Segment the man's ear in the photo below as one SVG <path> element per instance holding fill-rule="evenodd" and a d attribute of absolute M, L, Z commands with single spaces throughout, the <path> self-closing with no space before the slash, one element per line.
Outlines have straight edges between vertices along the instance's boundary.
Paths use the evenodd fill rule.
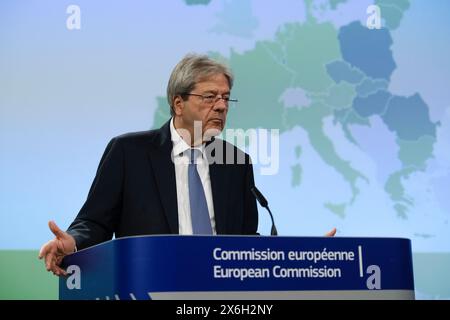
<path fill-rule="evenodd" d="M 176 96 L 174 99 L 173 106 L 173 110 L 175 114 L 176 115 L 181 115 L 184 108 L 184 101 L 181 96 Z"/>

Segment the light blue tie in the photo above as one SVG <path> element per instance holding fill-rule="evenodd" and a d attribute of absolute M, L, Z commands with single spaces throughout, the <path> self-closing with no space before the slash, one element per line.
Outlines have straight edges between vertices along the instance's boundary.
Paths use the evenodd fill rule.
<path fill-rule="evenodd" d="M 193 234 L 212 234 L 212 229 L 205 195 L 202 183 L 199 175 L 197 169 L 196 161 L 197 157 L 201 154 L 200 150 L 196 149 L 190 149 L 190 161 L 188 169 L 189 196 L 192 224 Z"/>

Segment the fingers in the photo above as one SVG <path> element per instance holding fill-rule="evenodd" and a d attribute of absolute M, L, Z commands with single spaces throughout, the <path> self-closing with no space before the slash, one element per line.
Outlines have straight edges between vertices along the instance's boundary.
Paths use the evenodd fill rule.
<path fill-rule="evenodd" d="M 56 264 L 52 270 L 53 274 L 57 276 L 67 276 L 67 272 L 63 269 L 57 265 Z"/>
<path fill-rule="evenodd" d="M 42 246 L 39 253 L 38 258 L 41 259 L 46 256 L 49 250 L 50 246 L 50 241 L 48 242 Z"/>
<path fill-rule="evenodd" d="M 61 263 L 64 256 L 59 253 L 58 252 L 57 244 L 55 240 L 50 241 L 41 248 L 39 255 L 39 259 L 44 258 L 44 261 L 46 270 L 58 276 L 67 275 L 66 271 L 59 267 Z"/>
<path fill-rule="evenodd" d="M 49 221 L 48 225 L 53 234 L 57 237 L 41 247 L 38 257 L 40 259 L 44 258 L 45 264 L 47 271 L 51 271 L 55 275 L 59 276 L 63 275 L 65 276 L 67 275 L 66 271 L 59 267 L 65 254 L 64 249 L 66 242 L 70 244 L 75 241 L 67 237 L 68 235 L 58 227 L 54 221 Z"/>
<path fill-rule="evenodd" d="M 327 237 L 331 237 L 335 236 L 336 232 L 337 232 L 336 228 L 333 228 L 333 229 L 324 235 Z"/>
<path fill-rule="evenodd" d="M 58 227 L 54 221 L 49 221 L 49 223 L 48 224 L 50 229 L 57 238 L 64 238 L 65 236 L 65 232 L 64 232 Z"/>
<path fill-rule="evenodd" d="M 63 256 L 59 256 L 59 258 L 58 256 L 55 263 L 56 267 L 57 273 L 56 275 L 61 276 L 61 275 L 66 276 L 67 274 L 67 272 L 63 269 L 60 267 L 62 261 L 64 257 Z"/>
<path fill-rule="evenodd" d="M 47 271 L 51 271 L 55 275 L 59 276 L 63 275 L 65 276 L 67 275 L 66 271 L 59 267 L 63 258 L 63 256 L 59 255 L 56 254 L 56 251 L 52 250 L 50 250 L 45 256 L 45 264 Z"/>
<path fill-rule="evenodd" d="M 45 257 L 44 262 L 45 260 L 45 266 L 47 270 L 48 271 L 52 271 L 54 261 L 56 260 L 56 251 L 51 249 L 49 249 L 47 253 L 44 257 Z"/>

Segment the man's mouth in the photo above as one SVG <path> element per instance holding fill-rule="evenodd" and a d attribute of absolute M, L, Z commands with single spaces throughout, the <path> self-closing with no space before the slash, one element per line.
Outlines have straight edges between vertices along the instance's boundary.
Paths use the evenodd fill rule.
<path fill-rule="evenodd" d="M 223 125 L 223 121 L 222 119 L 214 118 L 212 119 L 209 120 L 209 121 L 219 125 Z"/>

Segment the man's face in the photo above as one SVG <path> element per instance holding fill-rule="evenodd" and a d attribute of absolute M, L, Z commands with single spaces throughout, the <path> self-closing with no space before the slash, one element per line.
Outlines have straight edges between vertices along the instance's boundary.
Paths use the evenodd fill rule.
<path fill-rule="evenodd" d="M 204 100 L 201 96 L 214 96 L 229 97 L 230 90 L 227 78 L 222 74 L 217 74 L 207 79 L 197 83 L 193 90 L 188 93 L 202 95 L 200 96 L 190 95 L 185 101 L 179 97 L 175 98 L 174 104 L 175 114 L 175 127 L 187 129 L 194 138 L 194 121 L 201 121 L 201 133 L 205 136 L 214 136 L 219 134 L 225 126 L 228 107 L 224 100 L 220 99 L 212 103 L 208 103 L 205 98 Z"/>

